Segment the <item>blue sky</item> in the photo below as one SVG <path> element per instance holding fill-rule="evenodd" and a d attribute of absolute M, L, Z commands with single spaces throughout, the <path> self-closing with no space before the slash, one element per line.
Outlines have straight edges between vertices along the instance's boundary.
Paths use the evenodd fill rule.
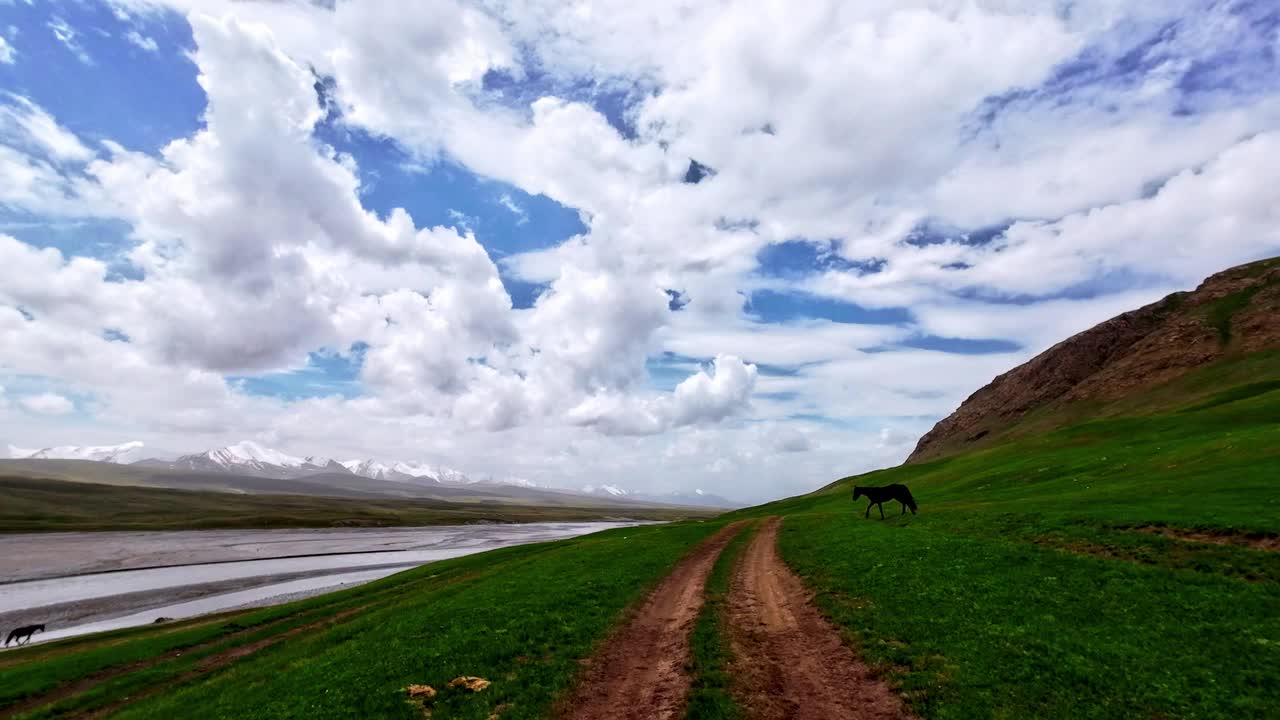
<path fill-rule="evenodd" d="M 132 149 L 154 152 L 173 139 L 191 134 L 199 128 L 205 99 L 196 82 L 197 66 L 185 57 L 194 49 L 190 28 L 181 15 L 166 13 L 144 16 L 128 22 L 120 20 L 106 3 L 39 3 L 7 2 L 3 10 L 11 44 L 18 50 L 17 62 L 0 65 L 0 81 L 6 90 L 26 96 L 53 114 L 66 128 L 87 139 L 112 139 Z M 125 39 L 130 31 L 156 42 L 156 51 L 148 51 Z M 70 41 L 78 51 L 59 39 L 54 28 L 63 25 L 73 33 Z"/>
<path fill-rule="evenodd" d="M 10 187 L 0 198 L 0 230 L 9 274 L 0 303 L 12 311 L 0 360 L 0 437 L 18 446 L 144 440 L 156 447 L 190 449 L 250 438 L 297 453 L 370 455 L 453 464 L 465 470 L 571 485 L 609 471 L 642 490 L 705 486 L 732 497 L 765 498 L 903 457 L 917 436 L 985 381 L 1069 334 L 1225 267 L 1280 250 L 1267 214 L 1269 171 L 1251 159 L 1273 150 L 1280 113 L 1280 11 L 1267 2 L 1182 2 L 1118 9 L 1107 3 L 932 3 L 917 9 L 805 8 L 729 3 L 720 15 L 659 4 L 625 13 L 603 1 L 588 17 L 564 12 L 555 4 L 436 2 L 420 8 L 373 0 L 335 5 L 202 0 L 0 1 L 0 167 Z M 23 400 L 47 393 L 68 399 L 65 405 Z M 1199 216 L 1184 198 L 1213 198 Z M 771 468 L 801 468 L 780 482 Z"/>

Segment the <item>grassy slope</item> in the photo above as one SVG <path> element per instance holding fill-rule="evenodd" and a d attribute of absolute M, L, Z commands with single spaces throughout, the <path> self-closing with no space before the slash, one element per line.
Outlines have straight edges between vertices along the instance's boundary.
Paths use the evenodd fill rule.
<path fill-rule="evenodd" d="M 1188 389 L 1205 385 L 1203 376 L 1187 380 L 1184 408 L 1145 416 L 1109 418 L 947 460 L 896 468 L 838 482 L 812 495 L 781 501 L 743 514 L 786 514 L 780 542 L 784 557 L 817 592 L 819 605 L 899 683 L 919 714 L 935 718 L 1008 717 L 1274 717 L 1280 710 L 1280 554 L 1231 545 L 1193 543 L 1133 531 L 1146 525 L 1204 529 L 1238 539 L 1280 534 L 1280 388 L 1265 381 L 1205 395 Z M 851 486 L 908 482 L 922 508 L 917 517 L 863 520 L 864 504 L 850 503 Z"/>
<path fill-rule="evenodd" d="M 421 717 L 421 710 L 408 704 L 402 688 L 411 683 L 425 683 L 441 689 L 456 675 L 476 675 L 493 680 L 493 686 L 478 695 L 444 692 L 435 704 L 435 717 L 485 718 L 502 704 L 501 718 L 539 718 L 572 680 L 580 658 L 587 656 L 627 605 L 640 597 L 684 552 L 724 524 L 686 523 L 609 531 L 568 541 L 512 548 L 436 563 L 353 590 L 280 607 L 239 614 L 234 621 L 128 631 L 0 654 L 0 708 L 73 679 L 209 639 L 236 646 L 358 606 L 362 611 L 345 622 L 298 635 L 235 663 L 202 680 L 171 683 L 216 649 L 199 645 L 148 670 L 123 675 L 87 695 L 24 716 L 53 717 L 58 711 L 87 710 L 157 686 L 164 691 L 123 709 L 120 718 L 280 718 Z M 229 636 L 241 627 L 273 621 L 280 622 L 249 635 Z"/>
<path fill-rule="evenodd" d="M 1208 366 L 1192 371 L 1173 382 L 1143 390 L 1119 399 L 1105 401 L 1093 400 L 1079 401 L 1063 406 L 1051 404 L 1036 410 L 979 440 L 968 444 L 958 452 L 966 454 L 1005 445 L 1013 441 L 1042 436 L 1057 429 L 1107 418 L 1142 416 L 1182 409 L 1197 401 L 1205 401 L 1217 396 L 1226 389 L 1254 386 L 1280 385 L 1280 348 L 1266 351 L 1231 355 Z"/>
<path fill-rule="evenodd" d="M 293 527 L 366 527 L 452 524 L 481 521 L 512 522 L 588 520 L 622 516 L 644 519 L 665 520 L 712 515 L 715 511 L 682 508 L 537 506 L 521 503 L 485 502 L 458 502 L 424 499 L 333 498 L 302 495 L 254 495 L 122 486 L 0 476 L 0 532 L 15 532 Z"/>

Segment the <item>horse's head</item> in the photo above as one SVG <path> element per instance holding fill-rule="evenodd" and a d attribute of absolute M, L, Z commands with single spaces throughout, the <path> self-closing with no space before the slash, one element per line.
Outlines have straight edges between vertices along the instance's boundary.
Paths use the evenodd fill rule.
<path fill-rule="evenodd" d="M 45 632 L 45 624 L 42 623 L 35 626 L 35 631 L 44 632 Z"/>
<path fill-rule="evenodd" d="M 863 495 L 863 490 L 858 486 L 854 486 L 853 491 L 852 499 L 856 501 L 860 497 Z"/>

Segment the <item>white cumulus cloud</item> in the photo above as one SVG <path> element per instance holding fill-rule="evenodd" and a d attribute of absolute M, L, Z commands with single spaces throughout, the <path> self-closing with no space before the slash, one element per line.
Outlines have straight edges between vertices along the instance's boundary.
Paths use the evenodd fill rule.
<path fill-rule="evenodd" d="M 18 401 L 25 409 L 31 412 L 43 415 L 64 415 L 72 412 L 75 408 L 74 403 L 64 396 L 51 392 L 39 393 L 41 394 L 21 396 Z"/>
<path fill-rule="evenodd" d="M 598 2 L 587 5 L 537 0 L 245 4 L 234 0 L 114 0 L 120 22 L 139 23 L 174 10 L 190 24 L 203 107 L 199 129 L 150 151 L 125 146 L 77 116 L 57 117 L 29 95 L 2 94 L 0 99 L 0 372 L 13 404 L 32 411 L 12 376 L 76 390 L 57 423 L 6 413 L 0 431 L 23 445 L 96 444 L 93 432 L 136 435 L 151 446 L 192 448 L 263 436 L 296 455 L 427 457 L 476 473 L 578 487 L 603 475 L 622 486 L 664 491 L 688 486 L 746 500 L 802 491 L 851 472 L 901 460 L 919 434 L 984 382 L 1068 334 L 1236 263 L 1278 253 L 1280 98 L 1263 47 L 1275 44 L 1225 4 L 1079 1 L 1065 14 L 1056 0 L 887 2 Z M 384 160 L 372 147 L 393 147 L 397 163 L 476 175 L 485 198 L 458 208 L 517 220 L 512 238 L 494 237 L 484 216 L 421 217 L 371 200 Z M 313 355 L 350 363 L 354 393 L 296 399 L 254 394 L 244 376 L 297 374 Z M 104 221 L 123 228 L 120 248 L 92 252 L 68 243 L 37 247 L 16 223 Z M 578 213 L 583 231 L 544 243 L 537 204 L 515 200 L 541 194 Z M 135 25 L 114 38 L 136 62 L 184 62 Z M 73 27 L 51 10 L 46 28 L 83 63 L 90 29 Z M 920 349 L 926 337 L 1001 341 L 978 355 Z M 1230 50 L 1232 83 L 1183 83 L 1190 67 L 1221 68 Z M 515 308 L 503 282 L 534 283 L 536 300 Z M 692 161 L 716 171 L 696 184 L 683 182 Z M 0 62 L 13 62 L 12 34 L 0 43 Z"/>

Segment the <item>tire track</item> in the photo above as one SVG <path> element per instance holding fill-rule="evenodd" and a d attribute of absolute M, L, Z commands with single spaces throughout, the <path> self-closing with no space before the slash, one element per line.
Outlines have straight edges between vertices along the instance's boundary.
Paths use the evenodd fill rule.
<path fill-rule="evenodd" d="M 798 577 L 787 568 L 777 553 L 776 542 L 780 518 L 770 518 L 752 540 L 737 567 L 727 603 L 733 660 L 731 668 L 740 705 L 752 720 L 895 720 L 913 718 L 900 698 L 843 641 L 837 629 L 828 622 L 809 601 L 809 594 Z"/>
<path fill-rule="evenodd" d="M 703 603 L 705 583 L 719 555 L 742 528 L 741 522 L 722 529 L 685 556 L 650 594 L 628 621 L 607 640 L 604 646 L 589 662 L 582 679 L 559 715 L 566 720 L 664 720 L 683 717 L 691 681 L 687 671 L 690 655 L 690 635 Z"/>

